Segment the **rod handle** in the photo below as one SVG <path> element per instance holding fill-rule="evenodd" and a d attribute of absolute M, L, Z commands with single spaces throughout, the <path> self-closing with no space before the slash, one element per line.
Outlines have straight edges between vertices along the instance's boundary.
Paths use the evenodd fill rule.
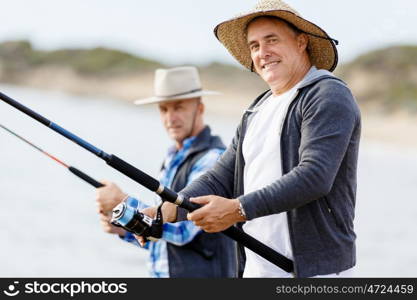
<path fill-rule="evenodd" d="M 166 187 L 164 187 L 163 191 L 157 194 L 165 201 L 169 202 L 174 203 L 190 212 L 191 212 L 198 209 L 202 207 L 202 206 L 196 203 L 192 203 L 188 198 L 183 198 L 178 194 Z"/>
<path fill-rule="evenodd" d="M 105 158 L 106 163 L 128 177 L 147 188 L 152 191 L 156 192 L 160 185 L 159 181 L 148 175 L 115 155 L 112 154 Z"/>
<path fill-rule="evenodd" d="M 287 272 L 294 272 L 294 267 L 293 262 L 289 259 L 268 246 L 260 242 L 251 236 L 236 227 L 232 226 L 221 232 L 229 237 L 238 242 L 247 248 L 253 251 L 267 260 L 273 263 L 281 268 Z M 189 199 L 185 198 L 180 206 L 190 212 L 202 207 L 202 205 L 195 203 L 190 202 Z"/>
<path fill-rule="evenodd" d="M 230 238 L 238 242 L 247 248 L 253 251 L 257 254 L 289 273 L 294 272 L 294 266 L 293 261 L 284 256 L 273 249 L 262 243 L 257 240 L 243 231 L 236 227 L 232 226 L 221 232 Z"/>
<path fill-rule="evenodd" d="M 104 185 L 86 174 L 78 169 L 74 167 L 71 166 L 68 168 L 70 172 L 77 176 L 88 183 L 97 188 L 103 187 Z"/>
<path fill-rule="evenodd" d="M 181 205 L 179 206 L 191 212 L 198 209 L 202 207 L 202 205 L 195 203 L 191 202 L 189 199 L 183 199 L 183 201 Z"/>

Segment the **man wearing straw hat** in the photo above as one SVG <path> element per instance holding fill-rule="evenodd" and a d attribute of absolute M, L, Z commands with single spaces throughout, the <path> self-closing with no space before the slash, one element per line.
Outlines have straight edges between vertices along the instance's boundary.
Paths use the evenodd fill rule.
<path fill-rule="evenodd" d="M 162 184 L 176 191 L 180 190 L 211 167 L 224 151 L 225 147 L 219 137 L 212 135 L 209 127 L 204 124 L 203 116 L 204 112 L 204 104 L 200 101 L 203 95 L 219 94 L 215 92 L 202 90 L 198 72 L 196 68 L 187 66 L 168 69 L 156 69 L 154 86 L 155 96 L 147 99 L 135 101 L 136 105 L 151 104 L 158 104 L 162 122 L 168 134 L 175 144 L 168 152 L 159 177 Z M 236 277 L 237 272 L 235 255 L 236 247 L 234 242 L 221 234 L 209 234 L 204 232 L 190 221 L 175 223 L 164 223 L 162 239 L 156 242 L 148 242 L 145 246 L 149 251 L 150 258 L 149 263 L 151 276 L 156 277 Z M 117 234 L 124 240 L 139 245 L 132 234 L 110 224 L 109 212 L 118 204 L 123 201 L 128 205 L 146 212 L 148 208 L 146 204 L 125 194 L 113 183 L 104 181 L 105 187 L 98 189 L 97 200 L 103 229 L 107 232 Z"/>
<path fill-rule="evenodd" d="M 214 167 L 180 192 L 185 197 L 196 197 L 190 200 L 205 206 L 187 215 L 186 211 L 167 203 L 162 206 L 167 220 L 182 220 L 187 218 L 208 232 L 219 232 L 239 222 L 245 222 L 242 230 L 294 261 L 294 273 L 288 273 L 245 248 L 246 261 L 243 277 L 279 277 L 352 276 L 352 269 L 356 263 L 355 236 L 353 224 L 356 195 L 356 182 L 357 164 L 360 135 L 360 111 L 348 87 L 331 73 L 337 65 L 337 51 L 333 40 L 318 26 L 304 19 L 287 4 L 279 0 L 261 0 L 253 10 L 218 25 L 215 29 L 215 35 L 235 58 L 246 68 L 255 72 L 269 85 L 270 89 L 258 97 L 244 114 L 232 143 Z"/>

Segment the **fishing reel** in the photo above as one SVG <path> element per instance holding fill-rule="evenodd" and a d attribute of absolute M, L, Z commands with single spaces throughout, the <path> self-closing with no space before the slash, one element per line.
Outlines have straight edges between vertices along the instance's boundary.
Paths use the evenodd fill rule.
<path fill-rule="evenodd" d="M 162 237 L 163 225 L 163 221 L 161 208 L 162 204 L 158 206 L 156 218 L 153 219 L 139 211 L 140 210 L 127 205 L 123 202 L 116 206 L 113 210 L 111 222 L 114 225 L 122 228 L 136 235 L 144 237 L 145 239 L 154 241 Z"/>

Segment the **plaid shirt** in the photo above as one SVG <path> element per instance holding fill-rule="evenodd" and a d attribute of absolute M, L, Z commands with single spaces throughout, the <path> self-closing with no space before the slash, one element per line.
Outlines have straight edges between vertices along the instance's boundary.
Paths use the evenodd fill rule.
<path fill-rule="evenodd" d="M 190 221 L 183 221 L 181 222 L 163 224 L 163 234 L 161 239 L 155 242 L 149 241 L 144 248 L 149 249 L 149 258 L 148 267 L 150 272 L 150 276 L 155 277 L 169 277 L 169 270 L 167 246 L 167 242 L 180 246 L 184 245 L 192 241 L 196 235 L 202 231 Z M 159 179 L 164 186 L 170 187 L 180 164 L 186 159 L 195 137 L 184 139 L 183 148 L 177 151 L 174 146 L 169 149 L 167 156 L 164 162 L 164 167 L 160 174 Z M 215 148 L 210 150 L 194 164 L 188 177 L 187 184 L 188 184 L 211 168 L 225 150 Z M 126 200 L 126 204 L 141 210 L 149 206 L 134 197 L 130 197 Z M 134 244 L 139 246 L 139 244 L 132 234 L 127 232 L 123 239 Z M 158 205 L 161 201 L 159 197 L 154 201 L 154 205 Z"/>

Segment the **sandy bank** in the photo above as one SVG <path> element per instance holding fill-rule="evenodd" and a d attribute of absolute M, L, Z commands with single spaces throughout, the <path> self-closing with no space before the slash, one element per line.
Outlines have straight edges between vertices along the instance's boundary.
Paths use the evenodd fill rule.
<path fill-rule="evenodd" d="M 124 76 L 102 78 L 81 76 L 68 69 L 48 67 L 40 68 L 25 72 L 16 82 L 5 82 L 40 89 L 54 90 L 77 95 L 112 98 L 130 102 L 136 99 L 151 96 L 153 92 L 153 73 L 135 74 Z M 242 77 L 224 78 L 213 77 L 209 74 L 202 74 L 202 81 L 205 89 L 221 91 L 223 95 L 207 97 L 205 101 L 208 113 L 225 117 L 230 117 L 238 120 L 244 111 L 258 94 L 267 88 L 255 75 L 243 72 Z M 375 107 L 362 107 L 362 135 L 363 139 L 391 145 L 395 147 L 405 147 L 417 150 L 417 115 L 403 112 L 389 113 L 379 113 Z"/>

